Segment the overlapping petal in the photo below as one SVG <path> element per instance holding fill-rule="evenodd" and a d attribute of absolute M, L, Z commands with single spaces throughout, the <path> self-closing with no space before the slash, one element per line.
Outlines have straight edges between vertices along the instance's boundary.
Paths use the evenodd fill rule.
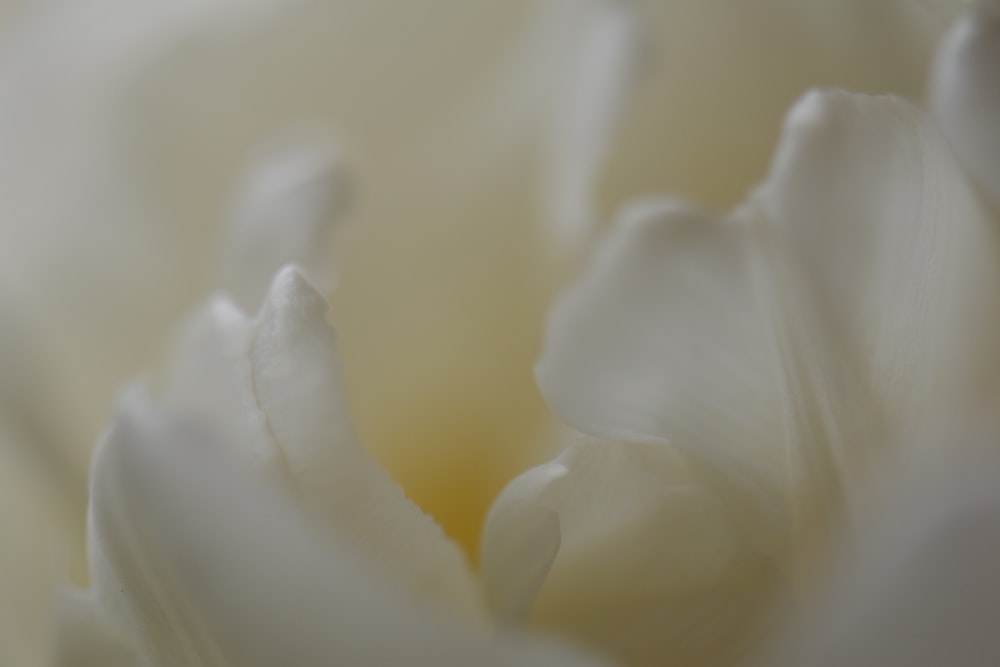
<path fill-rule="evenodd" d="M 511 483 L 494 505 L 485 528 L 483 552 L 484 577 L 494 608 L 501 614 L 517 613 L 542 628 L 578 637 L 634 665 L 728 665 L 741 656 L 761 633 L 780 572 L 772 556 L 761 551 L 733 519 L 725 503 L 700 481 L 677 452 L 661 444 L 576 443 L 553 462 L 530 471 Z"/>
<path fill-rule="evenodd" d="M 446 537 L 434 521 L 411 502 L 356 440 L 341 386 L 334 333 L 325 320 L 328 305 L 293 266 L 278 272 L 259 314 L 252 320 L 222 298 L 214 301 L 194 319 L 177 354 L 164 396 L 168 406 L 201 415 L 227 433 L 227 442 L 238 448 L 236 455 L 249 462 L 263 475 L 290 487 L 304 508 L 336 535 L 362 549 L 373 562 L 414 595 L 442 600 L 466 613 L 478 612 L 478 591 L 461 550 Z"/>
<path fill-rule="evenodd" d="M 819 314 L 827 335 L 843 345 L 835 363 L 852 366 L 862 391 L 882 409 L 885 425 L 892 433 L 902 429 L 918 432 L 942 410 L 996 389 L 1000 380 L 1000 357 L 993 348 L 1000 332 L 1000 249 L 996 229 L 943 141 L 923 112 L 899 98 L 816 92 L 805 97 L 790 114 L 785 135 L 769 178 L 756 194 L 783 253 L 809 302 L 791 299 L 775 317 L 779 320 L 802 304 Z M 796 331 L 800 351 L 817 342 Z"/>
<path fill-rule="evenodd" d="M 497 640 L 478 634 L 473 623 L 450 620 L 388 586 L 363 560 L 363 556 L 336 537 L 320 534 L 279 492 L 260 486 L 246 466 L 231 457 L 232 445 L 225 445 L 205 427 L 156 414 L 135 394 L 124 402 L 115 424 L 98 451 L 94 472 L 95 493 L 91 510 L 92 563 L 98 598 L 119 625 L 129 630 L 150 665 L 275 665 L 383 664 L 596 665 L 601 662 L 572 650 L 514 637 Z"/>
<path fill-rule="evenodd" d="M 760 532 L 762 541 L 777 541 L 784 526 L 785 472 L 781 395 L 777 384 L 776 355 L 755 291 L 750 264 L 749 227 L 712 217 L 675 202 L 654 202 L 633 208 L 613 231 L 584 274 L 555 307 L 550 320 L 545 351 L 536 369 L 539 384 L 550 407 L 571 425 L 584 432 L 612 441 L 661 444 L 682 450 L 731 499 L 733 511 L 744 516 L 749 530 Z"/>
<path fill-rule="evenodd" d="M 67 396 L 56 415 L 81 442 L 93 442 L 118 383 L 145 366 L 172 323 L 213 286 L 219 224 L 239 176 L 258 147 L 305 124 L 331 125 L 363 158 L 366 195 L 394 202 L 365 216 L 386 222 L 369 228 L 383 240 L 386 226 L 409 225 L 415 216 L 428 226 L 438 220 L 443 190 L 429 185 L 439 174 L 478 170 L 497 159 L 488 142 L 460 142 L 459 155 L 435 128 L 467 123 L 480 112 L 475 103 L 495 82 L 493 77 L 531 13 L 522 2 L 464 4 L 451 2 L 407 8 L 390 3 L 275 2 L 271 0 L 133 3 L 114 0 L 90 0 L 65 6 L 25 2 L 7 19 L 0 63 L 0 88 L 12 102 L 0 112 L 3 217 L 0 283 L 23 302 L 7 315 L 24 323 L 43 363 Z M 89 447 L 77 443 L 76 463 L 85 470 Z M 408 183 L 422 174 L 421 198 L 414 199 Z M 424 169 L 430 156 L 441 169 Z"/>
<path fill-rule="evenodd" d="M 781 120 L 788 107 L 811 86 L 838 86 L 862 92 L 920 95 L 937 40 L 965 4 L 964 0 L 770 0 L 748 3 L 737 0 L 708 0 L 700 2 L 639 0 L 630 4 L 638 8 L 645 37 L 640 83 L 625 116 L 620 134 L 599 186 L 606 213 L 636 196 L 652 192 L 676 192 L 719 213 L 737 204 L 764 173 L 781 130 Z"/>

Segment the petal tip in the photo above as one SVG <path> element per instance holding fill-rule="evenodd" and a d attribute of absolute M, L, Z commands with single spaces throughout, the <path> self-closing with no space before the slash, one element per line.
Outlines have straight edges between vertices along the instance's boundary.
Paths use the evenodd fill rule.
<path fill-rule="evenodd" d="M 928 96 L 931 113 L 962 165 L 995 205 L 1000 203 L 1000 95 L 996 74 L 1000 65 L 1000 1 L 981 3 L 956 21 L 942 40 L 931 71 Z"/>
<path fill-rule="evenodd" d="M 283 312 L 294 309 L 310 316 L 324 317 L 329 307 L 327 301 L 312 285 L 304 275 L 299 267 L 294 264 L 289 264 L 282 267 L 275 275 L 272 281 L 262 312 L 271 309 Z"/>

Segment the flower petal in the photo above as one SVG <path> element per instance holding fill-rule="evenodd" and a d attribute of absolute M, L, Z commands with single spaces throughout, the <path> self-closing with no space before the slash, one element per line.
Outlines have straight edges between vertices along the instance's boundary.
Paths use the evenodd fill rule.
<path fill-rule="evenodd" d="M 951 20 L 968 0 L 760 0 L 749 4 L 740 0 L 707 0 L 700 2 L 637 0 L 629 3 L 640 15 L 639 24 L 645 35 L 638 88 L 628 107 L 600 185 L 600 197 L 605 215 L 638 196 L 659 192 L 676 193 L 714 211 L 725 211 L 738 204 L 767 168 L 787 108 L 812 86 L 840 86 L 863 92 L 890 92 L 913 96 L 921 94 L 934 47 Z"/>
<path fill-rule="evenodd" d="M 874 391 L 889 428 L 921 430 L 948 401 L 958 403 L 999 384 L 1000 358 L 994 351 L 1000 328 L 1000 259 L 995 229 L 939 136 L 920 110 L 898 98 L 815 92 L 805 97 L 791 112 L 772 172 L 755 197 L 762 205 L 816 309 L 833 336 L 844 342 L 844 364 L 857 360 L 862 382 Z"/>
<path fill-rule="evenodd" d="M 545 137 L 549 140 L 547 162 L 549 216 L 555 227 L 558 247 L 568 247 L 578 253 L 590 240 L 599 220 L 596 205 L 596 187 L 623 115 L 636 84 L 640 45 L 640 13 L 633 4 L 602 0 L 580 3 L 584 8 L 565 18 L 580 23 L 573 32 L 574 43 L 569 45 L 566 72 L 560 79 Z"/>
<path fill-rule="evenodd" d="M 1000 6 L 995 2 L 981 2 L 953 25 L 939 47 L 930 82 L 929 101 L 935 118 L 963 166 L 996 206 L 1000 206 L 1000 86 L 995 75 L 1000 65 Z"/>
<path fill-rule="evenodd" d="M 281 495 L 261 487 L 203 428 L 163 418 L 134 396 L 122 408 L 120 416 L 99 449 L 95 463 L 92 513 L 96 580 L 99 597 L 139 642 L 151 665 L 203 664 L 276 665 L 384 664 L 597 665 L 597 661 L 560 647 L 512 638 L 494 643 L 476 632 L 474 623 L 457 623 L 406 598 L 378 578 L 356 551 L 318 534 Z"/>
<path fill-rule="evenodd" d="M 537 495 L 552 480 L 565 474 L 565 468 L 555 463 L 531 469 L 508 484 L 492 506 L 483 529 L 481 552 L 481 569 L 489 604 L 494 615 L 503 622 L 520 623 L 526 620 L 542 587 L 561 545 L 559 516 L 555 511 L 539 504 Z"/>
<path fill-rule="evenodd" d="M 320 291 L 326 293 L 333 287 L 333 272 L 329 269 L 330 238 L 334 229 L 349 210 L 353 196 L 350 172 L 327 136 L 311 130 L 305 137 L 286 142 L 271 154 L 263 157 L 252 167 L 238 196 L 223 246 L 221 287 L 244 309 L 251 312 L 257 309 L 275 273 L 286 264 L 295 263 Z"/>
<path fill-rule="evenodd" d="M 675 202 L 658 202 L 635 207 L 621 220 L 580 280 L 565 295 L 552 312 L 545 350 L 535 372 L 549 407 L 576 429 L 608 440 L 672 445 L 687 454 L 704 474 L 721 477 L 735 510 L 757 518 L 755 530 L 763 530 L 772 541 L 784 522 L 784 449 L 780 398 L 776 386 L 776 360 L 768 328 L 760 317 L 749 268 L 747 228 L 721 222 Z"/>
<path fill-rule="evenodd" d="M 0 55 L 0 92 L 12 101 L 0 110 L 0 286 L 28 305 L 18 313 L 28 332 L 27 345 L 68 398 L 49 421 L 64 423 L 81 472 L 119 383 L 148 365 L 150 352 L 160 348 L 172 323 L 215 285 L 219 222 L 248 160 L 260 146 L 304 125 L 330 126 L 363 160 L 365 187 L 386 206 L 366 213 L 379 248 L 402 227 L 416 230 L 404 243 L 439 237 L 427 229 L 450 213 L 463 222 L 476 218 L 451 209 L 441 216 L 442 202 L 455 196 L 454 186 L 426 187 L 442 173 L 472 172 L 498 160 L 485 141 L 454 141 L 433 129 L 468 123 L 470 89 L 488 89 L 530 11 L 528 0 L 469 4 L 432 0 L 417 7 L 388 2 L 327 2 L 323 0 L 185 0 L 137 4 L 123 0 L 56 5 L 20 2 L 7 23 Z M 411 165 L 401 177 L 399 163 Z M 428 290 L 422 281 L 412 293 Z M 519 163 L 508 172 L 523 174 Z"/>
<path fill-rule="evenodd" d="M 199 414 L 227 433 L 227 441 L 240 447 L 240 455 L 268 477 L 283 480 L 303 505 L 335 535 L 364 549 L 369 559 L 416 594 L 445 600 L 467 612 L 479 608 L 478 590 L 460 548 L 445 537 L 434 521 L 404 496 L 402 491 L 356 441 L 340 383 L 334 332 L 325 321 L 327 304 L 294 267 L 287 267 L 277 274 L 258 316 L 252 322 L 231 305 L 218 301 L 194 322 L 176 361 L 166 400 L 177 409 Z"/>
<path fill-rule="evenodd" d="M 766 618 L 764 611 L 775 590 L 778 568 L 769 556 L 761 554 L 733 520 L 725 505 L 695 476 L 675 451 L 657 444 L 637 445 L 585 442 L 573 445 L 553 462 L 532 470 L 510 484 L 495 504 L 485 530 L 483 551 L 485 584 L 500 612 L 508 611 L 512 602 L 518 610 L 531 611 L 532 621 L 541 627 L 581 638 L 632 665 L 678 665 L 729 664 L 756 639 Z M 548 537 L 537 542 L 534 549 L 511 549 L 505 543 L 516 524 L 545 527 Z M 524 568 L 520 582 L 515 575 L 519 567 Z"/>
<path fill-rule="evenodd" d="M 868 531 L 844 553 L 824 596 L 805 613 L 797 612 L 795 622 L 789 623 L 783 646 L 751 664 L 778 666 L 851 667 L 979 667 L 1000 662 L 1000 644 L 995 621 L 1000 610 L 1000 577 L 996 576 L 1000 553 L 1000 496 L 996 486 L 1000 474 L 995 431 L 985 454 L 954 457 L 925 478 L 895 486 L 888 506 L 870 508 Z"/>

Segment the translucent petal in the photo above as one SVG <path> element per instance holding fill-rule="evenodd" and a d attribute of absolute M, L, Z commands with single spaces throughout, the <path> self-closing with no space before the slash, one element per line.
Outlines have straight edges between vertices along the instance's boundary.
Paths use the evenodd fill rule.
<path fill-rule="evenodd" d="M 586 442 L 572 446 L 553 462 L 530 471 L 510 484 L 493 507 L 486 528 L 483 550 L 484 578 L 498 611 L 523 610 L 540 627 L 576 636 L 632 665 L 726 665 L 744 653 L 758 636 L 767 619 L 766 609 L 776 589 L 779 571 L 775 560 L 759 551 L 733 520 L 724 503 L 710 491 L 671 449 L 658 444 L 632 445 L 603 442 Z M 518 540 L 512 525 L 537 526 L 527 533 L 536 536 L 533 548 L 510 549 L 510 540 Z M 490 567 L 494 560 L 508 559 L 501 566 Z"/>
<path fill-rule="evenodd" d="M 793 264 L 814 311 L 820 314 L 828 334 L 843 345 L 841 358 L 861 374 L 858 381 L 883 410 L 888 429 L 920 432 L 939 412 L 998 386 L 1000 379 L 1000 356 L 994 350 L 1000 330 L 1000 262 L 995 228 L 944 143 L 921 110 L 898 98 L 815 92 L 805 97 L 791 112 L 772 172 L 756 195 Z"/>
<path fill-rule="evenodd" d="M 767 540 L 777 539 L 784 522 L 785 462 L 781 396 L 777 386 L 777 360 L 766 321 L 762 319 L 748 261 L 748 228 L 719 221 L 675 202 L 656 202 L 634 207 L 611 233 L 579 281 L 563 297 L 551 314 L 545 351 L 535 371 L 542 391 L 551 409 L 577 429 L 608 440 L 668 444 L 680 450 L 731 497 L 734 511 L 743 514 Z"/>

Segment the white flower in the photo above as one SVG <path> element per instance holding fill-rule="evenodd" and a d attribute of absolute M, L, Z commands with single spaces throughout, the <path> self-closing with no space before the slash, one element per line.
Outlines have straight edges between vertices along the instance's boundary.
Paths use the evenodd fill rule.
<path fill-rule="evenodd" d="M 711 207 L 725 207 L 763 170 L 779 112 L 807 83 L 915 93 L 945 5 L 844 4 L 839 11 L 876 19 L 865 35 L 810 5 L 775 2 L 750 13 L 742 4 L 568 2 L 543 13 L 513 59 L 498 42 L 510 35 L 519 7 L 450 8 L 445 22 L 425 5 L 387 24 L 379 6 L 348 12 L 342 6 L 308 3 L 181 2 L 153 9 L 109 1 L 26 10 L 10 30 L 0 88 L 10 91 L 11 107 L 0 117 L 5 217 L 2 289 L 29 342 L 4 347 L 4 359 L 42 361 L 13 378 L 31 379 L 45 400 L 9 408 L 72 474 L 111 390 L 145 363 L 171 322 L 210 283 L 213 264 L 239 305 L 217 299 L 189 327 L 154 408 L 134 396 L 126 401 L 94 464 L 90 525 L 92 592 L 66 601 L 59 659 L 71 664 L 589 664 L 589 658 L 524 637 L 522 625 L 570 636 L 631 664 L 732 664 L 770 628 L 767 609 L 789 586 L 791 568 L 809 573 L 841 512 L 865 505 L 870 453 L 905 442 L 951 407 L 986 396 L 993 355 L 970 332 L 992 341 L 995 273 L 988 218 L 947 149 L 915 107 L 896 101 L 814 93 L 795 109 L 769 180 L 726 223 L 677 202 L 652 202 L 631 211 L 554 314 L 538 378 L 550 406 L 578 429 L 600 440 L 575 441 L 554 461 L 512 481 L 494 503 L 484 529 L 479 573 L 472 573 L 460 548 L 403 495 L 403 490 L 468 546 L 475 540 L 485 506 L 512 476 L 557 444 L 527 373 L 546 302 L 609 209 L 638 192 L 679 191 Z M 260 139 L 303 123 L 336 118 L 336 135 L 358 159 L 364 219 L 344 242 L 333 320 L 342 334 L 346 376 L 337 367 L 323 300 L 294 269 L 279 273 L 257 318 L 253 312 L 272 270 L 293 259 L 321 289 L 331 277 L 321 239 L 344 210 L 352 176 L 323 149 L 263 160 L 213 251 L 211 223 L 221 216 L 235 174 Z M 980 185 L 991 183 L 953 110 L 940 112 L 956 153 Z M 363 440 L 389 473 L 365 455 L 352 430 L 340 394 L 347 393 Z M 641 44 L 666 39 L 668 63 L 642 61 Z M 469 48 L 468 60 L 439 44 L 445 34 Z M 482 72 L 497 67 L 498 87 L 478 83 Z M 863 37 L 850 52 L 838 47 L 845 35 Z"/>

